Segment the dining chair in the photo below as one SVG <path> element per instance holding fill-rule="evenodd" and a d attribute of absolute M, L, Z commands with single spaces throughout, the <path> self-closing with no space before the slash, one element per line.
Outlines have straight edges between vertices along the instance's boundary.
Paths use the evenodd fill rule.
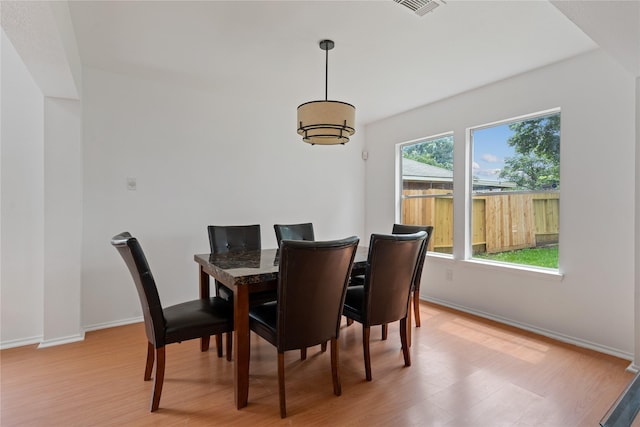
<path fill-rule="evenodd" d="M 261 229 L 259 224 L 254 224 L 250 225 L 211 225 L 207 226 L 211 253 L 223 253 L 245 251 L 257 251 L 261 250 Z M 276 300 L 277 296 L 275 291 L 268 290 L 250 294 L 250 304 L 258 304 L 264 302 Z M 215 287 L 216 295 L 233 304 L 233 291 L 217 280 L 215 280 Z M 221 349 L 221 337 L 216 335 L 216 343 L 218 348 Z M 232 343 L 232 338 L 227 335 L 227 343 Z M 202 350 L 206 351 L 207 344 L 203 344 Z"/>
<path fill-rule="evenodd" d="M 274 224 L 274 228 L 278 246 L 279 248 L 282 240 L 296 240 L 315 241 L 313 225 L 312 223 L 302 223 L 300 224 Z"/>
<path fill-rule="evenodd" d="M 416 268 L 416 273 L 413 281 L 411 302 L 413 306 L 413 310 L 416 326 L 417 327 L 421 327 L 420 314 L 420 299 L 419 294 L 423 268 L 430 240 L 431 239 L 434 227 L 430 225 L 417 225 L 397 224 L 397 223 L 393 225 L 392 234 L 412 234 L 421 231 L 425 231 L 427 235 L 423 242 L 418 260 L 418 264 Z"/>
<path fill-rule="evenodd" d="M 343 315 L 362 324 L 363 332 L 363 347 L 366 377 L 367 381 L 371 381 L 370 340 L 370 327 L 376 325 L 384 325 L 400 320 L 400 335 L 405 366 L 411 366 L 407 337 L 407 318 L 409 310 L 409 300 L 412 286 L 422 245 L 426 237 L 426 232 L 422 231 L 414 234 L 371 234 L 364 284 L 360 286 L 350 286 L 347 291 L 343 311 Z"/>
<path fill-rule="evenodd" d="M 253 225 L 234 225 L 230 226 L 210 225 L 208 227 L 209 240 L 212 253 L 223 253 L 236 251 L 257 250 L 261 250 L 261 241 L 260 224 Z"/>
<path fill-rule="evenodd" d="M 250 329 L 276 347 L 278 355 L 278 377 L 280 412 L 282 418 L 286 417 L 284 355 L 286 351 L 305 348 L 331 341 L 331 368 L 334 394 L 340 396 L 341 388 L 338 367 L 338 340 L 341 316 L 346 291 L 359 239 L 354 236 L 345 239 L 322 242 L 283 240 L 281 246 L 279 255 L 278 300 L 255 306 L 249 308 Z"/>
<path fill-rule="evenodd" d="M 234 225 L 230 226 L 210 225 L 207 227 L 211 253 L 217 254 L 230 252 L 245 251 L 261 250 L 261 232 L 259 223 L 254 225 Z M 216 294 L 224 299 L 231 301 L 233 296 L 233 291 L 223 284 L 216 280 L 215 285 Z"/>
<path fill-rule="evenodd" d="M 151 413 L 158 409 L 163 385 L 165 366 L 165 345 L 213 335 L 220 336 L 225 332 L 229 338 L 233 329 L 233 307 L 226 301 L 218 297 L 194 300 L 163 308 L 161 304 L 155 281 L 144 253 L 137 239 L 126 231 L 113 237 L 110 242 L 119 252 L 131 273 L 142 307 L 146 335 L 148 341 L 146 365 L 144 375 L 144 381 L 150 380 L 153 372 L 154 382 L 150 409 Z M 227 345 L 227 359 L 230 360 L 230 346 Z M 221 345 L 217 354 L 221 357 Z"/>
<path fill-rule="evenodd" d="M 277 242 L 279 249 L 282 240 L 293 240 L 314 241 L 315 239 L 313 225 L 312 223 L 301 223 L 299 224 L 274 224 L 274 228 Z M 301 360 L 305 360 L 307 357 L 307 349 L 305 348 L 300 349 Z M 326 341 L 321 346 L 321 350 L 322 352 L 326 351 Z"/>
<path fill-rule="evenodd" d="M 433 226 L 421 225 L 414 225 L 400 224 L 394 223 L 392 229 L 392 234 L 410 234 L 422 231 L 426 231 L 427 235 L 423 243 L 421 250 L 415 277 L 412 287 L 412 295 L 410 302 L 413 306 L 413 311 L 415 319 L 416 327 L 421 327 L 420 312 L 420 286 L 424 264 L 429 244 L 434 228 Z M 364 274 L 352 277 L 351 285 L 364 285 Z M 382 325 L 382 340 L 387 339 L 387 325 Z M 409 334 L 409 346 L 411 340 Z"/>

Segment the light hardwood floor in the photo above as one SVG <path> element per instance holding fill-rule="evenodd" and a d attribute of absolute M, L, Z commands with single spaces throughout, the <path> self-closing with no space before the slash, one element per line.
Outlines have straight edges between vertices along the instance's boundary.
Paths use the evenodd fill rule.
<path fill-rule="evenodd" d="M 198 340 L 168 346 L 165 382 L 159 411 L 148 413 L 152 382 L 143 382 L 146 348 L 143 324 L 136 324 L 87 333 L 86 341 L 38 350 L 34 345 L 0 351 L 1 426 L 107 426 L 151 425 L 174 426 L 220 425 L 229 426 L 301 425 L 362 426 L 553 426 L 595 426 L 634 375 L 625 371 L 629 361 L 568 345 L 513 328 L 428 303 L 421 303 L 422 328 L 413 328 L 412 367 L 404 368 L 397 324 L 390 325 L 388 341 L 380 341 L 380 328 L 373 329 L 371 349 L 373 382 L 365 382 L 361 340 L 361 324 L 343 325 L 340 338 L 340 368 L 343 394 L 339 398 L 332 394 L 329 352 L 319 353 L 319 347 L 310 348 L 307 361 L 300 361 L 298 351 L 287 352 L 286 359 L 287 418 L 281 421 L 279 414 L 275 348 L 252 333 L 249 405 L 238 412 L 234 406 L 231 362 L 217 357 L 214 349 L 201 354 Z"/>

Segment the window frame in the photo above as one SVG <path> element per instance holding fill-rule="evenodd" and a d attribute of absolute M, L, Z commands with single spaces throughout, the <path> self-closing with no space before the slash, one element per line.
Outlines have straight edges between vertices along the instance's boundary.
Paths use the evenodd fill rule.
<path fill-rule="evenodd" d="M 453 130 L 431 135 L 399 143 L 397 143 L 395 152 L 396 156 L 395 163 L 396 167 L 395 180 L 396 178 L 395 187 L 396 191 L 395 200 L 396 204 L 395 209 L 395 223 L 402 223 L 403 215 L 403 202 L 404 198 L 403 191 L 403 148 L 407 146 L 434 141 L 446 137 L 451 137 L 453 141 L 453 147 L 455 147 L 455 134 Z M 452 177 L 450 197 L 453 199 L 455 198 L 454 172 L 455 168 L 455 149 L 452 153 L 453 161 Z M 455 238 L 452 239 L 452 254 L 442 252 L 428 251 L 428 254 L 453 259 L 453 247 Z M 434 198 L 439 197 L 436 195 L 429 195 L 424 198 Z M 455 211 L 452 214 L 452 224 L 454 220 Z M 452 232 L 455 236 L 455 226 Z"/>
<path fill-rule="evenodd" d="M 464 248 L 463 252 L 464 256 L 463 261 L 492 268 L 504 268 L 523 271 L 536 274 L 542 274 L 555 276 L 561 278 L 563 278 L 560 251 L 558 257 L 558 268 L 551 268 L 521 264 L 482 259 L 473 257 L 473 244 L 472 240 L 473 228 L 473 165 L 474 161 L 473 144 L 473 131 L 495 127 L 511 123 L 524 121 L 557 114 L 561 116 L 562 112 L 560 107 L 553 108 L 532 113 L 526 114 L 466 128 L 465 149 L 465 187 L 464 192 L 465 204 L 465 229 Z M 560 151 L 562 146 L 562 126 L 560 126 Z M 558 247 L 560 247 L 560 232 L 558 242 Z M 562 166 L 560 162 L 560 177 L 561 175 Z"/>

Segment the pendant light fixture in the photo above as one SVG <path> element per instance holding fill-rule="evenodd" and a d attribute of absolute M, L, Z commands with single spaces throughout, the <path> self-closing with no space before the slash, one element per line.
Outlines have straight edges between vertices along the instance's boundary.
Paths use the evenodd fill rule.
<path fill-rule="evenodd" d="M 322 40 L 319 44 L 320 48 L 325 51 L 326 58 L 325 75 L 325 100 L 321 101 L 312 101 L 301 104 L 297 109 L 297 116 L 298 126 L 297 133 L 302 136 L 303 141 L 310 144 L 327 145 L 345 144 L 355 132 L 354 124 L 355 120 L 355 107 L 351 104 L 339 101 L 328 100 L 328 51 L 332 49 L 335 45 L 332 40 Z"/>

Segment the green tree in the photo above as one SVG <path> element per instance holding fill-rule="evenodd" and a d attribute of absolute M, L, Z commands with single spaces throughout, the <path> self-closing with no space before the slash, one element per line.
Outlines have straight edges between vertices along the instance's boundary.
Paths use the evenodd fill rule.
<path fill-rule="evenodd" d="M 515 149 L 516 156 L 505 159 L 505 166 L 500 173 L 500 178 L 515 182 L 518 188 L 532 190 L 559 189 L 560 136 L 560 113 L 551 115 L 509 124 L 509 127 L 514 133 L 506 142 Z"/>
<path fill-rule="evenodd" d="M 531 154 L 527 155 L 521 155 L 506 159 L 504 167 L 499 176 L 515 183 L 519 189 L 537 190 L 552 189 L 557 189 L 559 182 L 559 165 L 541 157 Z"/>
<path fill-rule="evenodd" d="M 453 170 L 453 136 L 446 136 L 444 137 L 427 141 L 422 143 L 414 144 L 403 148 L 403 157 L 409 159 L 417 161 L 449 170 Z"/>

